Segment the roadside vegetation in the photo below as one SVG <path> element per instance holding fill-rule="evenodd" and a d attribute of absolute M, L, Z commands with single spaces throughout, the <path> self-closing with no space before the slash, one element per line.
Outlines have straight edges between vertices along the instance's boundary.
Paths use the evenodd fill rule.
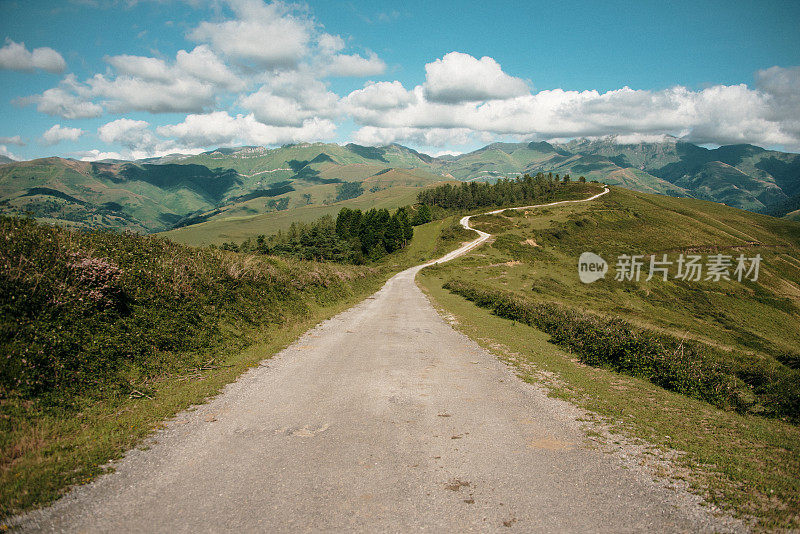
<path fill-rule="evenodd" d="M 405 246 L 368 265 L 354 265 L 178 245 L 162 237 L 104 232 L 72 231 L 23 219 L 2 217 L 0 225 L 0 403 L 0 518 L 52 501 L 73 484 L 84 483 L 101 473 L 107 461 L 118 458 L 168 417 L 217 393 L 221 387 L 285 346 L 317 322 L 347 308 L 378 289 L 392 273 L 443 254 L 460 244 L 456 235 L 445 231 L 455 223 L 449 218 L 416 227 L 413 238 Z"/>
<path fill-rule="evenodd" d="M 495 235 L 491 242 L 450 263 L 426 269 L 421 274 L 422 285 L 460 322 L 461 328 L 489 347 L 507 347 L 525 379 L 544 382 L 553 392 L 607 418 L 614 428 L 677 452 L 678 477 L 685 478 L 711 502 L 757 518 L 759 528 L 800 527 L 800 430 L 800 374 L 796 368 L 800 349 L 800 225 L 707 202 L 649 195 L 616 189 L 592 202 L 472 217 L 472 226 Z M 657 255 L 721 253 L 763 257 L 758 280 L 703 281 L 661 280 L 614 280 L 614 260 L 622 254 Z M 587 250 L 606 258 L 612 269 L 605 278 L 588 285 L 578 280 L 577 258 Z"/>
<path fill-rule="evenodd" d="M 800 372 L 745 352 L 735 357 L 709 345 L 638 327 L 618 317 L 605 317 L 550 303 L 541 303 L 515 296 L 511 292 L 498 291 L 461 281 L 451 280 L 443 284 L 444 288 L 467 299 L 499 316 L 532 326 L 550 335 L 551 342 L 576 354 L 583 363 L 602 367 L 648 380 L 663 388 L 708 402 L 720 408 L 773 417 L 781 417 L 796 424 L 800 421 Z"/>

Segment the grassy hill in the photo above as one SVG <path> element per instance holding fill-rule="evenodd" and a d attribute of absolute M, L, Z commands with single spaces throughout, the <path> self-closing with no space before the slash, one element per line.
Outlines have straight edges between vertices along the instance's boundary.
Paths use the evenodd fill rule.
<path fill-rule="evenodd" d="M 262 234 L 267 235 L 288 229 L 293 222 L 310 222 L 326 215 L 336 216 L 343 207 L 365 210 L 372 208 L 393 210 L 399 207 L 415 203 L 420 187 L 397 185 L 389 186 L 372 192 L 368 191 L 355 198 L 327 204 L 324 199 L 333 199 L 335 194 L 335 185 L 311 187 L 305 190 L 287 195 L 290 208 L 285 210 L 273 210 L 266 213 L 250 207 L 253 203 L 242 203 L 214 213 L 208 220 L 169 231 L 162 234 L 175 242 L 193 245 L 219 244 L 232 241 L 240 242 L 248 238 Z M 306 204 L 305 194 L 309 194 L 319 201 Z"/>
<path fill-rule="evenodd" d="M 472 218 L 475 227 L 494 234 L 493 242 L 454 262 L 423 271 L 422 283 L 470 335 L 506 355 L 527 379 L 545 383 L 554 392 L 606 417 L 619 430 L 682 453 L 678 464 L 709 500 L 759 517 L 763 525 L 797 525 L 800 489 L 800 306 L 800 224 L 694 199 L 664 197 L 615 188 L 595 202 Z M 646 281 L 650 257 L 677 259 L 679 254 L 721 254 L 763 257 L 758 280 L 685 281 L 673 279 L 677 268 L 674 264 L 668 282 L 659 277 Z M 586 250 L 598 254 L 610 263 L 607 277 L 590 284 L 579 282 L 577 259 Z M 645 264 L 641 281 L 615 281 L 617 258 L 622 254 L 641 255 Z"/>
<path fill-rule="evenodd" d="M 0 208 L 4 214 L 20 214 L 29 212 L 38 219 L 63 222 L 68 226 L 91 228 L 117 228 L 140 232 L 170 227 L 187 213 L 211 208 L 224 197 L 225 191 L 236 186 L 240 179 L 231 171 L 212 171 L 205 167 L 196 165 L 162 165 L 122 163 L 92 163 L 56 158 L 47 158 L 0 166 Z"/>
<path fill-rule="evenodd" d="M 800 225 L 703 201 L 648 195 L 615 188 L 612 193 L 591 204 L 553 208 L 552 215 L 484 216 L 473 219 L 476 227 L 497 235 L 491 246 L 460 261 L 462 268 L 452 267 L 454 279 L 483 284 L 487 277 L 497 281 L 492 284 L 523 297 L 625 318 L 638 325 L 701 341 L 730 352 L 732 356 L 745 355 L 796 365 L 800 362 Z M 617 281 L 610 275 L 590 286 L 579 282 L 575 266 L 578 256 L 585 251 L 593 251 L 607 259 L 613 272 L 617 257 L 624 254 L 640 255 L 647 260 L 667 254 L 676 262 L 678 254 L 745 254 L 748 258 L 760 253 L 762 260 L 758 282 L 732 280 L 687 282 L 679 280 Z"/>

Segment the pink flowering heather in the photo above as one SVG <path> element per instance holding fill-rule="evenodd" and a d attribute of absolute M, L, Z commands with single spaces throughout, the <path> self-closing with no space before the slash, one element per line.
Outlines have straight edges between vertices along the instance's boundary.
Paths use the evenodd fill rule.
<path fill-rule="evenodd" d="M 117 285 L 122 273 L 121 269 L 115 264 L 105 259 L 73 253 L 73 262 L 68 264 L 75 274 L 79 285 L 88 290 L 86 295 L 89 300 L 106 307 L 113 305 L 120 291 Z"/>

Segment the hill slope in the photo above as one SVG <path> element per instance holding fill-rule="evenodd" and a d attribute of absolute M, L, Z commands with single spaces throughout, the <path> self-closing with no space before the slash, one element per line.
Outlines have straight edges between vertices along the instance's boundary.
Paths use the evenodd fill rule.
<path fill-rule="evenodd" d="M 40 219 L 81 227 L 121 228 L 141 232 L 156 232 L 211 221 L 242 219 L 309 206 L 320 207 L 378 190 L 389 190 L 382 197 L 409 198 L 407 188 L 421 188 L 441 180 L 486 181 L 542 172 L 596 180 L 638 191 L 699 198 L 780 216 L 797 209 L 793 203 L 800 191 L 800 155 L 767 150 L 750 145 L 725 146 L 712 150 L 671 138 L 655 143 L 624 144 L 614 137 L 589 140 L 580 138 L 561 145 L 544 142 L 518 143 L 495 143 L 467 154 L 434 158 L 397 144 L 381 147 L 368 147 L 351 144 L 304 143 L 271 149 L 262 147 L 225 148 L 193 156 L 174 155 L 132 162 L 111 161 L 90 163 L 54 158 L 0 164 L 0 212 L 7 214 L 29 213 Z"/>
<path fill-rule="evenodd" d="M 398 145 L 380 148 L 316 143 L 294 145 L 273 149 L 246 147 L 238 149 L 222 149 L 196 156 L 176 156 L 133 162 L 82 162 L 59 158 L 47 158 L 24 162 L 14 162 L 0 167 L 0 211 L 6 214 L 30 213 L 38 219 L 84 228 L 115 228 L 143 232 L 160 231 L 217 218 L 243 217 L 295 208 L 312 204 L 323 206 L 342 199 L 341 183 L 358 182 L 363 186 L 350 188 L 351 195 L 401 188 L 423 187 L 441 180 L 428 165 L 430 158 Z M 403 188 L 396 193 L 403 198 L 408 196 Z"/>
<path fill-rule="evenodd" d="M 784 200 L 800 191 L 800 155 L 767 150 L 751 145 L 734 145 L 708 149 L 672 138 L 656 143 L 620 144 L 613 137 L 597 140 L 576 140 L 566 144 L 564 148 L 576 154 L 604 156 L 620 166 L 636 168 L 684 190 L 691 196 L 723 203 L 744 209 L 761 210 Z"/>
<path fill-rule="evenodd" d="M 551 390 L 553 395 L 573 401 L 616 429 L 609 442 L 620 443 L 620 432 L 678 453 L 657 468 L 670 470 L 669 461 L 676 462 L 674 477 L 687 480 L 712 502 L 757 516 L 763 529 L 797 528 L 800 506 L 800 426 L 800 224 L 698 200 L 645 194 L 616 188 L 594 202 L 472 218 L 472 226 L 494 235 L 492 242 L 451 263 L 423 270 L 421 281 L 457 327 L 516 367 L 520 375 Z M 708 257 L 718 254 L 762 258 L 758 279 L 706 280 Z M 662 261 L 664 253 L 670 261 L 698 254 L 704 267 L 700 281 L 676 280 L 677 264 L 671 265 L 667 282 L 659 275 L 647 281 L 651 255 Z M 584 251 L 597 253 L 609 263 L 606 277 L 589 284 L 579 282 L 577 260 Z M 643 265 L 639 280 L 616 280 L 619 256 L 640 255 Z"/>
<path fill-rule="evenodd" d="M 733 350 L 760 354 L 782 360 L 792 353 L 800 354 L 800 224 L 744 211 L 705 201 L 651 195 L 614 188 L 611 193 L 589 205 L 568 207 L 539 217 L 534 211 L 519 217 L 492 216 L 473 219 L 475 227 L 496 235 L 496 241 L 480 255 L 473 255 L 472 266 L 457 275 L 478 281 L 486 278 L 502 280 L 502 285 L 528 297 L 533 288 L 536 298 L 629 318 L 637 323 L 701 339 Z M 674 279 L 678 255 L 700 254 L 704 257 L 716 253 L 751 257 L 759 254 L 762 259 L 757 282 L 704 280 L 692 282 Z M 605 279 L 589 285 L 579 283 L 575 266 L 578 256 L 584 251 L 593 251 L 607 260 L 610 270 Z M 640 282 L 614 280 L 616 258 L 623 254 L 640 255 L 645 259 Z M 651 254 L 660 259 L 666 253 L 673 262 L 670 280 L 645 280 Z"/>
<path fill-rule="evenodd" d="M 86 482 L 103 471 L 103 464 L 120 456 L 155 427 L 190 405 L 199 404 L 251 367 L 256 366 L 322 320 L 353 305 L 381 287 L 390 274 L 443 255 L 460 244 L 448 230 L 455 220 L 439 220 L 416 227 L 411 244 L 366 267 L 186 247 L 157 236 L 141 236 L 111 232 L 78 232 L 18 218 L 0 217 L 0 344 L 3 356 L 0 366 L 0 519 L 62 495 L 65 487 Z"/>

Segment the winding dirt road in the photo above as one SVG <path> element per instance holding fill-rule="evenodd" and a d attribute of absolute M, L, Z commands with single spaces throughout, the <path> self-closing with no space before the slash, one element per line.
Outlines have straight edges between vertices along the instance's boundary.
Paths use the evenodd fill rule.
<path fill-rule="evenodd" d="M 657 484 L 636 469 L 625 469 L 615 457 L 586 447 L 577 409 L 516 378 L 500 361 L 445 323 L 414 283 L 419 266 L 397 274 L 374 296 L 312 329 L 290 347 L 245 374 L 209 403 L 178 415 L 153 437 L 156 442 L 148 451 L 134 450 L 115 465 L 116 471 L 75 490 L 49 508 L 27 515 L 19 526 L 26 531 L 102 532 L 329 532 L 488 531 L 557 532 L 708 531 L 717 528 L 714 518 L 682 496 Z M 480 244 L 490 236 L 482 232 L 480 238 L 443 259 L 450 259 Z"/>

